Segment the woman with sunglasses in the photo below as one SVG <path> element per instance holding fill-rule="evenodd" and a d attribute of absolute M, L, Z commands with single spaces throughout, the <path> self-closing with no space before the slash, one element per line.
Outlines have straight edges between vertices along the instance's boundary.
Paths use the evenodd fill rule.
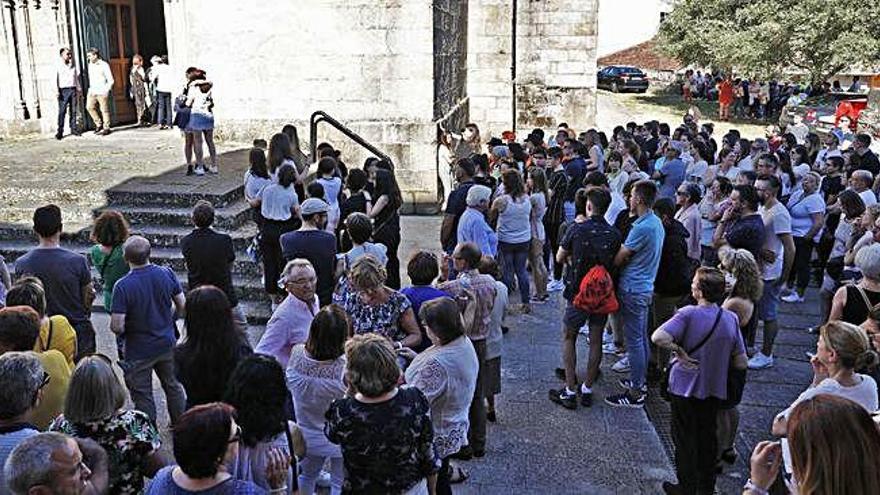
<path fill-rule="evenodd" d="M 72 375 L 63 413 L 48 428 L 78 438 L 89 438 L 95 441 L 107 451 L 109 460 L 110 493 L 120 494 L 139 493 L 144 489 L 144 477 L 151 477 L 168 462 L 160 451 L 161 441 L 157 428 L 147 415 L 140 411 L 125 409 L 126 391 L 114 372 L 109 358 L 99 353 L 82 358 Z"/>
<path fill-rule="evenodd" d="M 234 407 L 221 403 L 212 403 L 191 408 L 179 418 L 172 431 L 174 454 L 178 464 L 160 469 L 147 489 L 145 495 L 188 495 L 196 492 L 202 495 L 261 495 L 269 493 L 289 493 L 286 479 L 289 468 L 289 456 L 277 449 L 269 450 L 266 474 L 270 487 L 268 491 L 251 482 L 235 479 L 228 471 L 227 467 L 238 454 L 243 432 L 234 419 Z"/>

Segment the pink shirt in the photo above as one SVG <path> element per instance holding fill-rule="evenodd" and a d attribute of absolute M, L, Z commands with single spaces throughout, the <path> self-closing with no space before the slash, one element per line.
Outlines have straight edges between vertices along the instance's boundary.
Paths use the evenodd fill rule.
<path fill-rule="evenodd" d="M 313 300 L 310 305 L 292 295 L 288 295 L 275 311 L 267 324 L 266 329 L 254 351 L 274 357 L 283 367 L 287 366 L 293 347 L 298 344 L 305 343 L 308 338 L 310 326 L 314 315 L 320 307 L 317 295 L 313 296 Z"/>

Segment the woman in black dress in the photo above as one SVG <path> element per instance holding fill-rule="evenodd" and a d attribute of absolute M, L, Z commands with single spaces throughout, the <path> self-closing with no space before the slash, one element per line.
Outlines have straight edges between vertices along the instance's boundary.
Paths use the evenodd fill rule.
<path fill-rule="evenodd" d="M 402 199 L 399 187 L 392 171 L 379 166 L 371 168 L 370 177 L 374 187 L 372 207 L 368 214 L 374 221 L 373 241 L 386 246 L 388 259 L 386 267 L 387 273 L 387 285 L 391 288 L 399 290 L 401 286 L 398 250 L 401 239 L 399 209 L 402 204 Z"/>

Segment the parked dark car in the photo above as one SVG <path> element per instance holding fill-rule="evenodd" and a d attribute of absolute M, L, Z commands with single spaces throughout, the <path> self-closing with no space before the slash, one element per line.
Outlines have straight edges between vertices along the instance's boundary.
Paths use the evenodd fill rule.
<path fill-rule="evenodd" d="M 599 71 L 597 77 L 597 87 L 611 90 L 616 93 L 621 91 L 632 90 L 643 93 L 648 89 L 649 83 L 647 75 L 638 68 L 626 66 L 608 66 Z"/>

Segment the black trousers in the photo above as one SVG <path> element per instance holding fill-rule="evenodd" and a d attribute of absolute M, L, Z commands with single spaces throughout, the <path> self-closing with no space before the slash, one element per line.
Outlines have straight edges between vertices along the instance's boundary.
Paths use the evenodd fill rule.
<path fill-rule="evenodd" d="M 58 137 L 63 135 L 64 127 L 65 114 L 69 112 L 69 126 L 71 134 L 76 132 L 75 115 L 75 106 L 76 88 L 71 87 L 69 88 L 63 88 L 59 89 L 58 102 L 57 133 Z"/>
<path fill-rule="evenodd" d="M 803 237 L 793 237 L 796 250 L 795 253 L 794 265 L 789 278 L 789 282 L 795 282 L 795 286 L 801 294 L 808 286 L 810 274 L 810 263 L 812 254 L 813 244 L 813 240 Z"/>
<path fill-rule="evenodd" d="M 388 259 L 386 265 L 387 276 L 386 285 L 391 288 L 397 290 L 401 289 L 400 266 L 398 250 L 401 239 L 399 224 L 389 221 L 387 225 L 382 226 L 372 234 L 373 242 L 380 243 L 386 246 L 387 250 L 386 254 Z"/>
<path fill-rule="evenodd" d="M 678 482 L 683 494 L 710 495 L 714 493 L 715 479 L 715 464 L 717 457 L 716 417 L 720 401 L 714 398 L 704 399 L 686 398 L 671 394 L 671 416 L 672 435 L 675 448 L 675 460 Z"/>
<path fill-rule="evenodd" d="M 436 488 L 435 495 L 452 495 L 451 484 L 451 475 L 450 458 L 445 456 L 442 460 L 441 467 L 437 475 Z"/>

